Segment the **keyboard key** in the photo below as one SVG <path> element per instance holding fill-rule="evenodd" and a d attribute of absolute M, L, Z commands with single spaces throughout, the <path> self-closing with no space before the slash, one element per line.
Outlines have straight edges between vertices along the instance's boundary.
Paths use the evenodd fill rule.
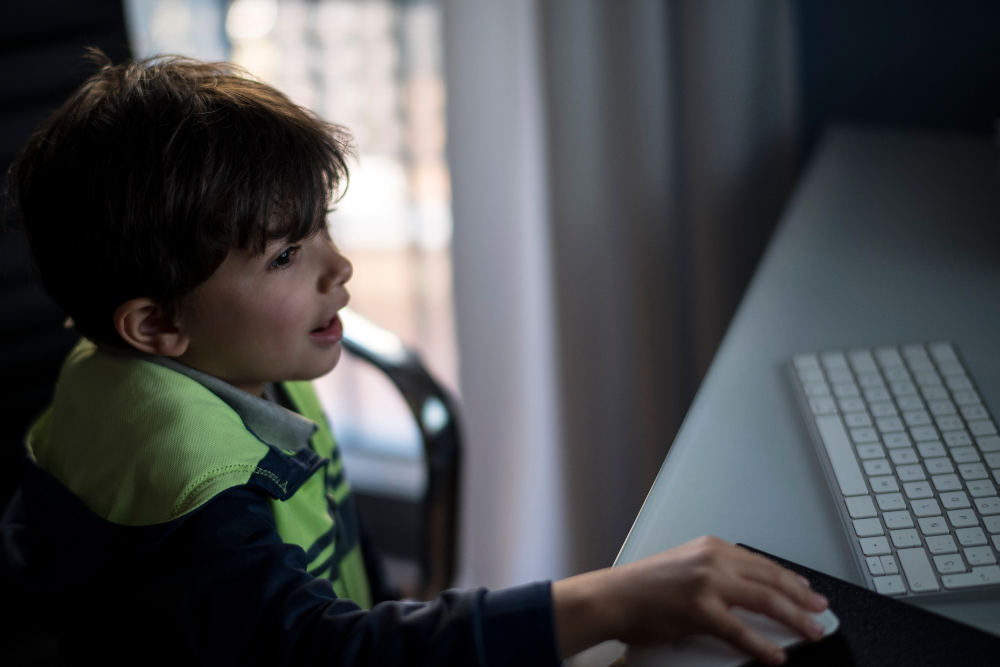
<path fill-rule="evenodd" d="M 840 369 L 847 368 L 847 361 L 845 355 L 841 352 L 828 352 L 820 354 L 820 360 L 823 366 L 828 369 Z"/>
<path fill-rule="evenodd" d="M 977 463 L 964 463 L 959 465 L 958 468 L 959 472 L 965 480 L 972 480 L 985 479 L 989 477 L 989 475 L 982 463 L 975 462 Z"/>
<path fill-rule="evenodd" d="M 905 430 L 902 420 L 894 416 L 892 417 L 881 417 L 876 419 L 876 424 L 880 432 L 884 433 L 893 432 L 899 432 Z"/>
<path fill-rule="evenodd" d="M 819 368 L 819 360 L 815 354 L 798 354 L 793 357 L 793 364 L 799 369 Z"/>
<path fill-rule="evenodd" d="M 887 493 L 876 495 L 876 498 L 879 508 L 884 511 L 889 511 L 905 509 L 906 507 L 906 503 L 901 493 Z"/>
<path fill-rule="evenodd" d="M 887 538 L 884 536 L 875 537 L 861 538 L 859 542 L 861 546 L 863 554 L 867 556 L 874 555 L 889 554 L 891 551 Z"/>
<path fill-rule="evenodd" d="M 896 554 L 911 590 L 917 592 L 939 590 L 939 585 L 924 548 L 905 548 L 898 549 Z"/>
<path fill-rule="evenodd" d="M 891 448 L 904 447 L 910 447 L 912 443 L 908 435 L 904 432 L 900 432 L 898 433 L 891 433 L 883 435 L 883 441 L 887 447 Z"/>
<path fill-rule="evenodd" d="M 914 440 L 918 442 L 937 440 L 939 439 L 935 428 L 931 426 L 921 426 L 919 427 L 911 428 L 910 432 Z"/>
<path fill-rule="evenodd" d="M 881 563 L 881 559 L 877 556 L 866 557 L 866 561 L 869 571 L 873 575 L 884 575 L 885 573 Z"/>
<path fill-rule="evenodd" d="M 912 363 L 917 360 L 929 360 L 927 353 L 922 344 L 909 344 L 901 346 L 901 352 L 908 362 Z"/>
<path fill-rule="evenodd" d="M 997 560 L 992 550 L 987 546 L 973 547 L 964 549 L 965 556 L 969 564 L 973 566 L 982 565 L 996 564 Z"/>
<path fill-rule="evenodd" d="M 883 381 L 880 375 L 876 372 L 872 373 L 859 373 L 857 377 L 858 382 L 861 386 L 866 388 L 877 387 L 884 387 Z"/>
<path fill-rule="evenodd" d="M 903 413 L 903 419 L 906 423 L 907 426 L 925 426 L 931 423 L 931 417 L 926 410 L 912 410 Z"/>
<path fill-rule="evenodd" d="M 866 474 L 870 476 L 883 475 L 891 473 L 891 469 L 889 463 L 885 458 L 879 459 L 865 460 L 861 463 L 864 467 Z"/>
<path fill-rule="evenodd" d="M 935 488 L 939 492 L 953 491 L 962 489 L 962 484 L 959 480 L 957 475 L 951 474 L 946 475 L 935 475 L 931 478 Z"/>
<path fill-rule="evenodd" d="M 858 455 L 861 459 L 885 458 L 885 453 L 881 445 L 877 443 L 871 443 L 873 444 L 859 445 L 856 448 Z"/>
<path fill-rule="evenodd" d="M 959 542 L 963 546 L 975 546 L 982 545 L 987 543 L 985 535 L 980 527 L 956 529 L 955 534 Z"/>
<path fill-rule="evenodd" d="M 843 398 L 856 397 L 860 395 L 860 392 L 857 386 L 852 382 L 841 382 L 833 385 L 833 393 L 839 398 Z"/>
<path fill-rule="evenodd" d="M 921 543 L 919 535 L 915 529 L 905 529 L 901 530 L 892 530 L 888 532 L 896 549 L 919 546 Z"/>
<path fill-rule="evenodd" d="M 871 428 L 854 428 L 850 430 L 852 440 L 856 443 L 863 443 L 878 442 L 878 437 L 876 431 Z"/>
<path fill-rule="evenodd" d="M 974 481 L 967 482 L 967 488 L 969 489 L 969 493 L 974 497 L 992 496 L 996 494 L 996 490 L 993 484 L 988 480 L 976 480 Z"/>
<path fill-rule="evenodd" d="M 868 373 L 878 371 L 873 357 L 868 350 L 852 350 L 847 355 L 851 365 L 857 373 Z"/>
<path fill-rule="evenodd" d="M 925 463 L 928 471 L 931 475 L 953 473 L 954 469 L 950 460 L 946 457 L 925 459 Z"/>
<path fill-rule="evenodd" d="M 952 555 L 939 555 L 933 557 L 936 568 L 939 573 L 945 574 L 965 571 L 965 566 L 961 557 L 957 554 Z"/>
<path fill-rule="evenodd" d="M 918 523 L 924 535 L 940 535 L 950 533 L 949 529 L 943 517 L 941 516 L 928 517 L 918 518 Z"/>
<path fill-rule="evenodd" d="M 1000 468 L 1000 452 L 996 452 L 992 453 L 984 454 L 984 458 L 988 467 L 993 468 Z"/>
<path fill-rule="evenodd" d="M 900 480 L 904 482 L 917 481 L 926 479 L 926 478 L 923 468 L 920 464 L 914 464 L 912 465 L 902 465 L 896 467 L 896 473 Z"/>
<path fill-rule="evenodd" d="M 928 408 L 933 415 L 938 416 L 954 415 L 957 411 L 955 405 L 949 400 L 938 400 L 929 402 Z"/>
<path fill-rule="evenodd" d="M 915 515 L 919 517 L 932 516 L 936 516 L 942 514 L 936 499 L 931 498 L 921 499 L 911 501 L 911 506 Z"/>
<path fill-rule="evenodd" d="M 942 576 L 942 583 L 945 588 L 962 588 L 995 584 L 1000 582 L 1000 566 L 984 566 L 973 568 L 971 572 L 962 574 L 946 575 Z"/>
<path fill-rule="evenodd" d="M 906 381 L 902 381 L 898 382 L 890 382 L 890 389 L 893 395 L 897 397 L 913 395 L 917 393 L 916 387 L 913 383 Z"/>
<path fill-rule="evenodd" d="M 904 368 L 898 367 L 885 370 L 884 375 L 887 380 L 891 382 L 908 382 L 911 378 L 909 372 Z"/>
<path fill-rule="evenodd" d="M 919 482 L 910 482 L 903 485 L 908 499 L 919 499 L 932 497 L 934 494 L 929 483 L 925 481 Z"/>
<path fill-rule="evenodd" d="M 967 425 L 969 430 L 973 436 L 985 436 L 997 434 L 997 429 L 994 423 L 988 419 L 982 419 L 984 420 L 973 421 L 969 421 Z"/>
<path fill-rule="evenodd" d="M 959 363 L 948 363 L 946 364 L 939 364 L 938 368 L 941 374 L 949 379 L 954 378 L 965 378 L 965 372 Z"/>
<path fill-rule="evenodd" d="M 882 517 L 887 528 L 891 529 L 912 528 L 914 524 L 908 511 L 899 511 L 883 513 Z"/>
<path fill-rule="evenodd" d="M 901 465 L 914 464 L 918 462 L 919 458 L 916 451 L 911 448 L 898 448 L 890 451 L 890 457 L 894 465 Z"/>
<path fill-rule="evenodd" d="M 863 373 L 876 371 L 877 367 L 873 357 L 868 350 L 853 350 L 846 353 L 850 363 L 856 372 Z"/>
<path fill-rule="evenodd" d="M 903 366 L 903 360 L 896 348 L 887 346 L 874 349 L 874 355 L 879 364 L 882 368 L 888 368 L 898 366 Z"/>
<path fill-rule="evenodd" d="M 816 424 L 843 496 L 866 495 L 868 490 L 848 438 L 847 433 L 839 417 L 832 415 L 816 417 Z"/>
<path fill-rule="evenodd" d="M 937 385 L 941 384 L 941 379 L 935 371 L 931 370 L 925 370 L 921 372 L 915 372 L 914 377 L 917 385 L 922 387 L 924 386 Z M 913 371 L 918 371 L 914 367 Z"/>
<path fill-rule="evenodd" d="M 843 369 L 835 369 L 827 372 L 827 377 L 831 383 L 836 383 L 853 382 L 853 377 L 849 370 Z"/>
<path fill-rule="evenodd" d="M 969 389 L 953 392 L 953 398 L 956 404 L 960 406 L 971 405 L 981 403 L 981 401 L 978 395 L 973 389 Z"/>
<path fill-rule="evenodd" d="M 949 363 L 953 363 L 957 364 L 958 360 L 953 348 L 949 342 L 943 341 L 928 344 L 927 348 L 930 354 L 939 365 Z"/>
<path fill-rule="evenodd" d="M 968 497 L 963 491 L 954 491 L 941 494 L 940 498 L 943 506 L 947 509 L 960 509 L 970 507 L 970 502 Z"/>
<path fill-rule="evenodd" d="M 845 500 L 850 516 L 855 519 L 859 519 L 871 517 L 877 517 L 878 513 L 870 496 L 855 496 L 846 498 Z"/>
<path fill-rule="evenodd" d="M 822 371 L 818 369 L 807 369 L 798 371 L 798 377 L 802 383 L 817 382 L 823 381 L 825 379 Z"/>
<path fill-rule="evenodd" d="M 994 496 L 990 497 L 976 498 L 975 505 L 980 514 L 984 516 L 1000 514 L 1000 497 Z M 887 526 L 889 525 L 887 520 Z"/>
<path fill-rule="evenodd" d="M 996 452 L 1000 451 L 1000 436 L 982 436 L 976 438 L 976 443 L 981 451 L 985 453 L 992 452 Z M 964 444 L 971 444 L 971 442 L 961 443 Z"/>
<path fill-rule="evenodd" d="M 900 410 L 906 411 L 923 410 L 924 406 L 923 401 L 917 396 L 909 396 L 905 397 L 902 397 L 897 400 L 897 404 Z"/>
<path fill-rule="evenodd" d="M 978 519 L 975 513 L 970 509 L 961 509 L 957 510 L 951 510 L 946 513 L 951 523 L 954 527 L 959 528 L 978 525 Z"/>
<path fill-rule="evenodd" d="M 826 382 L 811 382 L 803 385 L 803 390 L 807 396 L 811 397 L 826 396 L 830 396 L 830 392 L 829 387 Z"/>
<path fill-rule="evenodd" d="M 958 539 L 958 543 L 965 547 L 973 547 L 982 544 L 986 544 L 986 536 L 983 532 L 982 528 L 977 527 L 975 528 L 960 528 L 955 531 L 955 535 Z"/>
<path fill-rule="evenodd" d="M 868 537 L 876 535 L 883 535 L 884 531 L 881 523 L 878 518 L 869 518 L 867 519 L 859 519 L 853 520 L 854 531 L 858 537 Z"/>
<path fill-rule="evenodd" d="M 971 446 L 953 448 L 950 452 L 956 463 L 966 463 L 975 462 L 980 460 L 979 454 L 976 448 Z"/>
<path fill-rule="evenodd" d="M 950 535 L 941 535 L 937 536 L 931 536 L 926 538 L 927 547 L 931 553 L 940 554 L 949 553 L 953 553 L 957 551 L 957 547 L 953 539 Z"/>
<path fill-rule="evenodd" d="M 883 477 L 872 477 L 868 479 L 874 492 L 878 493 L 899 492 L 899 486 L 894 476 L 885 476 Z"/>
<path fill-rule="evenodd" d="M 960 408 L 962 415 L 966 420 L 979 420 L 988 418 L 989 415 L 984 406 L 977 404 L 965 405 Z"/>
<path fill-rule="evenodd" d="M 864 412 L 856 412 L 843 415 L 846 424 L 849 428 L 853 428 L 871 426 L 872 422 L 868 414 Z"/>
<path fill-rule="evenodd" d="M 1000 516 L 988 516 L 983 518 L 983 524 L 987 531 L 991 533 L 1000 533 Z"/>
<path fill-rule="evenodd" d="M 871 404 L 869 407 L 872 414 L 876 417 L 894 416 L 898 413 L 895 407 L 892 403 L 885 400 L 889 398 L 888 393 L 882 398 L 874 398 L 866 392 L 866 396 Z M 868 390 L 873 392 L 876 390 Z"/>
<path fill-rule="evenodd" d="M 943 432 L 960 430 L 964 427 L 962 420 L 958 417 L 953 415 L 951 416 L 945 416 L 936 418 L 935 422 L 938 428 Z"/>
<path fill-rule="evenodd" d="M 873 577 L 873 581 L 876 587 L 876 591 L 880 594 L 888 596 L 899 595 L 907 593 L 901 577 L 897 575 Z"/>
<path fill-rule="evenodd" d="M 969 390 L 973 388 L 970 380 L 965 375 L 955 375 L 957 376 L 948 377 L 946 381 L 947 385 L 952 391 Z"/>
<path fill-rule="evenodd" d="M 860 411 L 865 409 L 865 404 L 863 400 L 859 398 L 843 398 L 838 401 L 840 407 L 843 412 L 853 412 Z"/>
<path fill-rule="evenodd" d="M 1000 551 L 1000 535 L 993 535 L 992 538 L 993 545 L 996 550 Z"/>
<path fill-rule="evenodd" d="M 944 433 L 944 440 L 949 447 L 971 445 L 972 441 L 969 435 L 964 431 L 960 431 L 956 432 Z"/>
<path fill-rule="evenodd" d="M 940 441 L 933 441 L 931 442 L 918 443 L 917 448 L 921 455 L 926 458 L 939 457 L 945 456 L 947 452 Z"/>
<path fill-rule="evenodd" d="M 819 415 L 834 414 L 837 410 L 835 401 L 831 398 L 827 397 L 815 397 L 809 399 L 810 407 L 814 415 Z"/>
<path fill-rule="evenodd" d="M 939 385 L 933 385 L 921 388 L 921 393 L 926 401 L 937 401 L 949 399 L 948 391 L 943 387 Z"/>
<path fill-rule="evenodd" d="M 879 557 L 882 564 L 883 570 L 887 575 L 898 574 L 899 570 L 894 556 L 890 555 L 884 555 Z"/>

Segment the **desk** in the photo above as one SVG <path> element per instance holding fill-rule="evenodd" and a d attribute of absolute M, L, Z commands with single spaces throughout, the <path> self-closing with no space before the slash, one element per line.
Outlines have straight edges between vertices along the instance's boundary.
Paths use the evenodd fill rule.
<path fill-rule="evenodd" d="M 796 352 L 939 340 L 955 341 L 994 416 L 1000 412 L 1000 151 L 986 140 L 901 132 L 836 129 L 828 134 L 803 177 L 616 562 L 627 563 L 708 533 L 747 544 L 859 585 L 860 575 L 793 391 L 785 363 Z M 919 603 L 935 612 L 1000 635 L 1000 602 Z"/>

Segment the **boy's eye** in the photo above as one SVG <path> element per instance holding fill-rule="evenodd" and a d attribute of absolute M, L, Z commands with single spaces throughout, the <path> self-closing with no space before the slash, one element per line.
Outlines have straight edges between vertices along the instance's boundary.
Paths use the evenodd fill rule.
<path fill-rule="evenodd" d="M 299 250 L 299 246 L 292 246 L 287 248 L 270 263 L 269 268 L 274 269 L 278 269 L 287 266 L 291 264 L 295 253 Z"/>

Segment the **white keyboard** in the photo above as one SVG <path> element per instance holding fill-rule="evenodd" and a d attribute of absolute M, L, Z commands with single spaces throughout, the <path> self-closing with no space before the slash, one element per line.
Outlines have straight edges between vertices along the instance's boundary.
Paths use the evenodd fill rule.
<path fill-rule="evenodd" d="M 791 367 L 801 402 L 852 545 L 869 587 L 885 595 L 922 597 L 964 591 L 991 591 L 1000 596 L 1000 496 L 1000 435 L 965 366 L 949 342 L 795 355 Z"/>

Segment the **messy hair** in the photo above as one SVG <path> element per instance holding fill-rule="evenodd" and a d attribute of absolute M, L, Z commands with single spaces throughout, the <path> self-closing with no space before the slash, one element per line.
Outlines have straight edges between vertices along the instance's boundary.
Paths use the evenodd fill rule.
<path fill-rule="evenodd" d="M 115 309 L 130 298 L 149 297 L 162 306 L 169 320 L 175 317 L 182 299 L 214 273 L 232 248 L 263 252 L 269 240 L 283 237 L 295 242 L 323 229 L 328 208 L 347 184 L 350 137 L 343 128 L 326 122 L 230 63 L 207 63 L 179 57 L 160 57 L 117 65 L 95 51 L 99 69 L 32 136 L 8 173 L 9 208 L 26 232 L 31 251 L 47 292 L 70 315 L 81 334 L 98 341 L 120 342 L 112 321 Z"/>

